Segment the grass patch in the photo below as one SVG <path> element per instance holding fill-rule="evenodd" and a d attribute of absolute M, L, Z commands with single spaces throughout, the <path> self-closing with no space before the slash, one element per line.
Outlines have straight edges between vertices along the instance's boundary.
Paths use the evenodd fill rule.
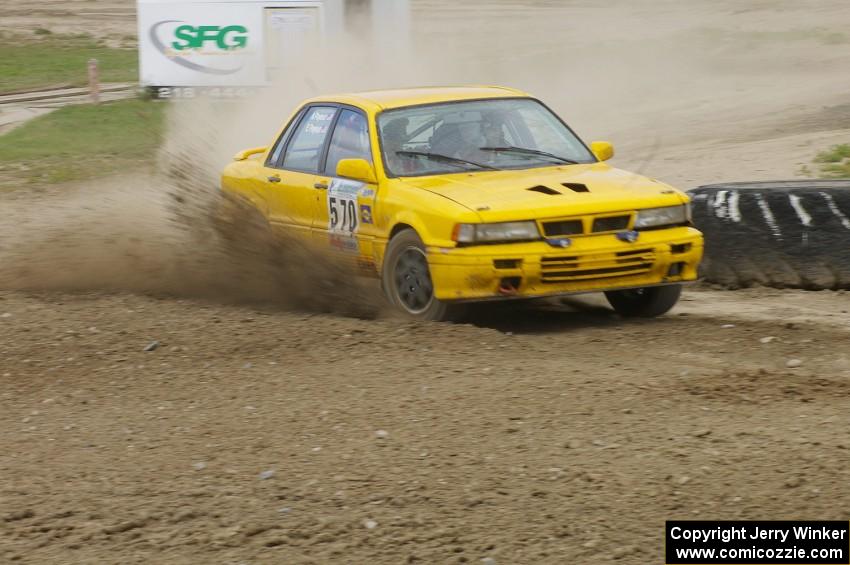
<path fill-rule="evenodd" d="M 850 178 L 850 144 L 839 144 L 817 154 L 814 161 L 818 166 L 819 171 L 818 175 L 822 178 Z"/>
<path fill-rule="evenodd" d="M 99 60 L 100 82 L 134 82 L 138 80 L 138 57 L 136 49 L 121 49 L 108 47 L 100 41 L 86 35 L 66 35 L 52 34 L 47 29 L 37 28 L 31 36 L 16 35 L 0 35 L 0 94 L 63 84 L 82 86 L 88 84 L 87 61 L 92 58 Z"/>
<path fill-rule="evenodd" d="M 23 184 L 49 184 L 91 178 L 151 163 L 161 142 L 165 121 L 165 103 L 135 99 L 115 102 L 96 106 L 90 105 L 67 106 L 35 119 L 0 137 L 0 185 L 8 187 Z"/>

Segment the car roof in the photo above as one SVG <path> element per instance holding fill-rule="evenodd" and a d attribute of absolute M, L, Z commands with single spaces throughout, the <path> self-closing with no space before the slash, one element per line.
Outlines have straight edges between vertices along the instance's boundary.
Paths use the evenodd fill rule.
<path fill-rule="evenodd" d="M 531 95 L 513 88 L 494 86 L 441 86 L 439 87 L 423 87 L 400 89 L 379 90 L 322 96 L 311 99 L 305 103 L 327 102 L 345 103 L 376 112 L 387 109 L 445 102 L 482 99 L 527 97 Z"/>

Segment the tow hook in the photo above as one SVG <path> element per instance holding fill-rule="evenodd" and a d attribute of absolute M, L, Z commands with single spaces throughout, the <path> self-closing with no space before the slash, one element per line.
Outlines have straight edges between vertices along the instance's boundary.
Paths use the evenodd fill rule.
<path fill-rule="evenodd" d="M 498 289 L 499 294 L 506 296 L 513 296 L 517 294 L 519 285 L 521 281 L 520 277 L 506 277 L 501 279 Z"/>

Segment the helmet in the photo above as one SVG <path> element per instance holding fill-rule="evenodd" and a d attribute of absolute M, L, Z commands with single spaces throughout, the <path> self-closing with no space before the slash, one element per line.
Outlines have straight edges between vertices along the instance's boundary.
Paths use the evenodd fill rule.
<path fill-rule="evenodd" d="M 385 140 L 392 143 L 402 144 L 407 139 L 407 128 L 410 121 L 404 117 L 399 117 L 388 122 L 382 129 L 382 134 Z"/>

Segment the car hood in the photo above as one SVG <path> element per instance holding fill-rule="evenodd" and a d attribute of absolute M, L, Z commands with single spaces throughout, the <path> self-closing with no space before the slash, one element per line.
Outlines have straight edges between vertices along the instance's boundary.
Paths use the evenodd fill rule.
<path fill-rule="evenodd" d="M 502 221 L 602 213 L 684 203 L 687 199 L 684 194 L 659 181 L 611 167 L 603 163 L 563 166 L 526 170 L 488 171 L 403 179 L 405 183 L 445 197 L 478 213 L 484 221 Z"/>

